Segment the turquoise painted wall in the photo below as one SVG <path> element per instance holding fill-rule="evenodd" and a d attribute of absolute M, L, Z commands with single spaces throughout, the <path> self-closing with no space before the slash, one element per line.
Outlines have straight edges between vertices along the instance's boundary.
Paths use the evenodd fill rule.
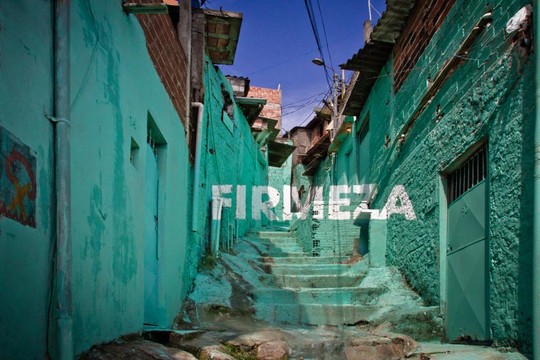
<path fill-rule="evenodd" d="M 71 72 L 71 99 L 73 286 L 73 335 L 76 354 L 95 344 L 108 341 L 121 335 L 141 331 L 143 327 L 143 200 L 145 151 L 148 123 L 151 117 L 165 140 L 158 149 L 160 179 L 159 194 L 159 321 L 162 326 L 171 325 L 191 284 L 187 271 L 190 265 L 186 261 L 190 170 L 184 129 L 148 55 L 144 34 L 136 18 L 125 14 L 118 2 L 79 0 L 71 2 Z M 53 130 L 45 115 L 52 114 L 53 68 L 52 39 L 52 2 L 21 1 L 14 5 L 4 2 L 0 5 L 1 58 L 0 63 L 2 111 L 0 125 L 31 148 L 37 159 L 36 229 L 21 225 L 7 218 L 0 218 L 1 277 L 3 289 L 0 299 L 1 358 L 41 358 L 45 357 L 54 232 L 52 211 L 54 207 L 52 143 Z M 54 312 L 50 320 L 50 342 L 54 343 Z M 131 151 L 134 143 L 141 149 Z"/>
<path fill-rule="evenodd" d="M 305 252 L 311 252 L 313 246 L 312 237 L 313 239 L 312 214 L 310 211 L 304 219 L 297 219 L 295 216 L 290 223 L 290 231 L 296 234 L 297 240 L 303 248 Z M 311 182 L 311 177 L 302 175 L 305 171 L 305 167 L 302 163 L 298 163 L 292 170 L 292 176 L 291 185 L 296 187 L 299 192 L 303 185 L 305 191 L 300 198 L 300 200 L 303 204 L 308 201 L 310 196 Z"/>
<path fill-rule="evenodd" d="M 280 196 L 280 201 L 275 208 L 275 213 L 278 218 L 277 224 L 282 224 L 288 226 L 290 222 L 287 220 L 284 221 L 284 197 L 285 195 L 283 190 L 285 185 L 291 186 L 292 164 L 292 155 L 287 158 L 281 167 L 268 166 L 268 184 L 279 192 Z M 288 216 L 290 216 L 290 212 L 287 212 Z M 292 207 L 292 199 L 290 203 Z M 289 143 L 292 145 L 292 142 Z"/>
<path fill-rule="evenodd" d="M 158 201 L 159 213 L 158 246 L 159 250 L 158 299 L 161 326 L 170 326 L 190 285 L 182 279 L 186 264 L 189 191 L 189 161 L 183 126 L 176 112 L 147 52 L 144 34 L 135 16 L 126 16 L 119 4 L 107 1 L 94 2 L 81 0 L 72 3 L 72 124 L 73 238 L 74 333 L 76 352 L 83 351 L 93 344 L 113 339 L 122 334 L 140 331 L 143 325 L 144 308 L 143 283 L 144 264 L 142 219 L 144 214 L 143 189 L 145 181 L 145 150 L 149 119 L 153 119 L 165 141 L 158 149 L 159 185 Z M 134 160 L 129 159 L 133 140 L 141 148 Z"/>
<path fill-rule="evenodd" d="M 35 205 L 36 227 L 26 226 L 9 218 L 0 216 L 0 359 L 43 359 L 46 351 L 47 315 L 51 283 L 52 254 L 53 250 L 54 217 L 52 204 L 54 196 L 51 190 L 53 186 L 53 127 L 45 116 L 52 113 L 53 100 L 52 57 L 52 36 L 51 4 L 47 1 L 34 2 L 30 1 L 2 1 L 0 5 L 0 116 L 0 127 L 14 136 L 24 145 L 29 146 L 36 159 L 35 177 L 37 188 Z M 0 155 L 0 178 L 4 177 L 5 158 Z M 0 201 L 11 201 L 3 198 L 4 189 L 0 189 Z"/>
<path fill-rule="evenodd" d="M 484 31 L 473 45 L 468 57 L 450 77 L 418 119 L 402 145 L 396 140 L 426 91 L 429 78 L 433 78 L 446 60 L 452 56 L 486 10 L 484 2 L 473 2 L 458 0 L 398 93 L 394 95 L 392 80 L 392 59 L 385 65 L 358 119 L 370 118 L 370 172 L 369 181 L 377 184 L 380 190 L 372 207 L 381 210 L 394 186 L 403 185 L 408 193 L 417 217 L 415 221 L 406 220 L 403 215 L 393 215 L 387 222 L 386 263 L 399 267 L 412 287 L 430 304 L 445 304 L 444 282 L 445 268 L 441 266 L 441 248 L 445 249 L 445 223 L 440 221 L 441 202 L 441 173 L 469 148 L 483 139 L 488 139 L 489 155 L 489 253 L 491 334 L 497 343 L 520 345 L 525 352 L 531 349 L 531 270 L 532 206 L 528 200 L 532 197 L 534 94 L 534 65 L 525 52 L 513 46 L 504 29 L 509 18 L 528 2 L 515 0 L 490 2 L 494 20 L 491 26 Z M 390 146 L 385 147 L 385 136 L 391 137 Z M 344 149 L 339 151 L 338 159 L 343 156 Z"/>
<path fill-rule="evenodd" d="M 204 106 L 200 180 L 201 186 L 197 231 L 193 235 L 190 257 L 192 264 L 190 274 L 196 275 L 198 260 L 205 254 L 209 244 L 211 223 L 211 209 L 212 185 L 232 185 L 232 193 L 223 194 L 224 198 L 231 199 L 231 207 L 223 210 L 221 225 L 221 237 L 223 241 L 233 235 L 231 231 L 239 236 L 244 235 L 251 227 L 261 226 L 261 221 L 253 220 L 251 210 L 251 191 L 253 186 L 268 185 L 268 163 L 253 138 L 250 127 L 239 107 L 234 103 L 234 114 L 232 119 L 223 114 L 223 103 L 222 88 L 232 95 L 232 90 L 228 81 L 219 68 L 213 66 L 207 57 L 205 62 L 204 71 L 205 95 Z M 243 220 L 236 220 L 236 197 L 237 185 L 246 185 L 246 207 L 242 206 L 247 217 Z"/>

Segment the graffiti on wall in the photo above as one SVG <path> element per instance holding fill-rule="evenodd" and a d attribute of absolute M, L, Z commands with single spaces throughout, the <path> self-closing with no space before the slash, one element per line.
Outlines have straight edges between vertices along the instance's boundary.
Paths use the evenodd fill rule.
<path fill-rule="evenodd" d="M 36 181 L 35 177 L 36 163 L 36 158 L 29 147 L 25 145 L 11 133 L 0 127 L 0 217 L 4 216 L 25 225 L 36 227 L 35 219 L 36 207 Z"/>

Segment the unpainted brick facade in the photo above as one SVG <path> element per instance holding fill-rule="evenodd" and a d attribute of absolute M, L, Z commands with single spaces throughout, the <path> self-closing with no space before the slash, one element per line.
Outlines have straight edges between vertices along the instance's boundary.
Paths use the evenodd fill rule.
<path fill-rule="evenodd" d="M 409 74 L 414 68 L 418 60 L 430 42 L 432 37 L 439 28 L 450 10 L 454 4 L 455 0 L 442 1 L 420 0 L 416 4 L 394 48 L 394 72 L 395 76 L 394 87 L 395 91 L 397 92 Z M 444 49 L 440 49 L 442 53 Z"/>
<path fill-rule="evenodd" d="M 151 15 L 137 15 L 145 34 L 147 49 L 154 64 L 157 72 L 185 128 L 188 129 L 188 115 L 187 111 L 188 97 L 187 79 L 188 75 L 188 59 L 185 50 L 178 39 L 177 32 L 171 20 L 170 16 L 166 14 L 158 15 L 153 14 Z M 155 0 L 138 0 L 139 3 L 161 3 L 161 1 Z"/>
<path fill-rule="evenodd" d="M 261 117 L 278 120 L 278 125 L 277 123 L 276 128 L 281 129 L 282 105 L 282 99 L 281 90 L 277 89 L 273 89 L 251 86 L 247 97 L 255 98 L 259 98 L 266 99 L 267 103 L 264 107 L 260 114 Z"/>

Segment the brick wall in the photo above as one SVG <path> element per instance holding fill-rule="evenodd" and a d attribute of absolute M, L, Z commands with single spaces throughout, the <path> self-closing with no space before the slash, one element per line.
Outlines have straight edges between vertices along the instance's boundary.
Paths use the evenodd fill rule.
<path fill-rule="evenodd" d="M 416 4 L 396 44 L 394 48 L 394 71 L 395 75 L 394 90 L 397 92 L 411 71 L 415 66 L 419 58 L 426 48 L 435 33 L 454 4 L 456 0 L 419 0 Z"/>
<path fill-rule="evenodd" d="M 136 15 L 144 31 L 147 42 L 147 48 L 158 74 L 185 128 L 187 129 L 187 111 L 188 91 L 187 87 L 188 61 L 186 53 L 178 39 L 176 30 L 169 16 L 165 14 L 161 15 L 152 14 L 154 15 Z M 138 0 L 139 3 L 161 3 L 161 1 L 155 0 Z"/>
<path fill-rule="evenodd" d="M 267 103 L 261 112 L 260 116 L 263 117 L 278 120 L 278 124 L 275 128 L 281 128 L 282 105 L 281 94 L 281 90 L 277 89 L 273 89 L 257 87 L 251 86 L 247 97 L 267 99 Z"/>

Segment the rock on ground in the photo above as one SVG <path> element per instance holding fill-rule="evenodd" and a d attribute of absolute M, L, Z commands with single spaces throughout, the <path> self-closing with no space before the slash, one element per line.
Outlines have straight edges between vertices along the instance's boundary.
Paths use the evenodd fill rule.
<path fill-rule="evenodd" d="M 196 357 L 189 353 L 178 349 L 168 348 L 155 342 L 140 340 L 126 342 L 120 341 L 94 347 L 87 352 L 81 355 L 80 360 L 154 360 L 158 359 L 163 360 L 196 360 Z"/>

